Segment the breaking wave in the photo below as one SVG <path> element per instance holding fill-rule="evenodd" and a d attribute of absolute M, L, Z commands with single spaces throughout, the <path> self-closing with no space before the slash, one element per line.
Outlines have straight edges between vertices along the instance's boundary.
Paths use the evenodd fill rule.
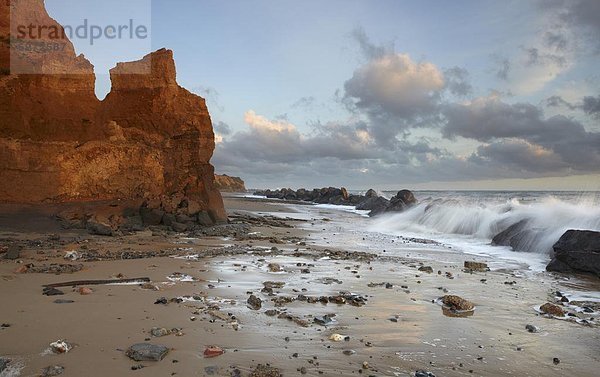
<path fill-rule="evenodd" d="M 526 229 L 520 243 L 520 250 L 544 253 L 550 253 L 552 246 L 564 232 L 570 229 L 591 230 L 600 231 L 600 202 L 597 195 L 590 195 L 586 197 L 573 196 L 566 199 L 553 196 L 539 197 L 529 200 L 510 199 L 502 201 L 485 202 L 477 198 L 475 194 L 447 199 L 425 199 L 418 205 L 402 213 L 387 215 L 374 220 L 374 227 L 378 232 L 401 235 L 407 233 L 427 235 L 434 239 L 438 236 L 453 235 L 470 236 L 477 239 L 489 240 L 512 225 L 526 219 Z"/>

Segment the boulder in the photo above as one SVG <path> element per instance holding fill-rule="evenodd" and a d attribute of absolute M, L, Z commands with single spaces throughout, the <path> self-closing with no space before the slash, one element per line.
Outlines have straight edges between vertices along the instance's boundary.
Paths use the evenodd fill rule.
<path fill-rule="evenodd" d="M 600 232 L 584 230 L 567 230 L 553 246 L 554 254 L 553 258 L 546 267 L 546 271 L 563 272 L 576 272 L 593 274 L 600 277 Z"/>
<path fill-rule="evenodd" d="M 174 222 L 171 225 L 171 227 L 175 232 L 182 233 L 188 230 L 188 225 L 184 223 Z"/>
<path fill-rule="evenodd" d="M 341 195 L 343 199 L 343 200 L 348 201 L 349 199 L 349 194 L 346 188 L 344 187 L 343 187 L 339 190 L 341 191 Z"/>
<path fill-rule="evenodd" d="M 383 197 L 378 196 L 376 197 L 372 197 L 365 200 L 357 205 L 355 209 L 362 210 L 370 210 L 369 216 L 374 216 L 379 214 L 384 213 L 389 204 L 389 200 Z"/>
<path fill-rule="evenodd" d="M 542 229 L 533 228 L 530 220 L 524 219 L 508 227 L 508 228 L 494 236 L 491 243 L 496 246 L 509 246 L 515 251 L 535 251 L 538 244 L 539 238 L 543 237 Z"/>
<path fill-rule="evenodd" d="M 401 212 L 412 206 L 416 205 L 418 202 L 414 196 L 414 194 L 409 190 L 401 190 L 395 196 L 391 198 L 388 206 L 385 210 L 385 212 Z"/>
<path fill-rule="evenodd" d="M 365 197 L 368 198 L 374 198 L 379 196 L 375 190 L 371 189 L 370 189 L 365 193 Z"/>
<path fill-rule="evenodd" d="M 94 235 L 109 236 L 113 236 L 114 234 L 113 228 L 109 225 L 103 222 L 101 222 L 96 219 L 91 219 L 86 222 L 86 229 L 90 234 Z"/>
<path fill-rule="evenodd" d="M 202 211 L 197 213 L 197 222 L 202 226 L 211 226 L 215 224 L 207 211 Z"/>
<path fill-rule="evenodd" d="M 143 206 L 140 209 L 140 215 L 145 226 L 153 226 L 160 225 L 162 221 L 165 214 L 164 210 L 150 208 Z"/>

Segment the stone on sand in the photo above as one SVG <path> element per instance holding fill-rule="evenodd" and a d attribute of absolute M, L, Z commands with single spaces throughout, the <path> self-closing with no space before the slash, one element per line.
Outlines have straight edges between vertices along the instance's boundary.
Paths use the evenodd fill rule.
<path fill-rule="evenodd" d="M 563 309 L 557 305 L 548 302 L 544 304 L 540 307 L 540 311 L 545 314 L 547 314 L 561 317 L 565 315 L 565 313 Z"/>
<path fill-rule="evenodd" d="M 130 358 L 136 361 L 159 361 L 163 359 L 169 352 L 169 348 L 165 346 L 161 345 L 156 345 L 148 343 L 138 343 L 129 347 L 126 352 L 126 355 Z"/>
<path fill-rule="evenodd" d="M 442 299 L 443 304 L 454 310 L 467 311 L 474 309 L 474 304 L 467 300 L 455 295 L 444 295 Z"/>

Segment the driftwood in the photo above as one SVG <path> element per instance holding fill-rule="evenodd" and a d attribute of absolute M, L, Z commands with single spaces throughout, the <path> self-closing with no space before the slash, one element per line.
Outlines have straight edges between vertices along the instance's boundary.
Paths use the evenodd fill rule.
<path fill-rule="evenodd" d="M 43 287 L 47 287 L 51 288 L 72 286 L 91 285 L 102 285 L 118 283 L 133 283 L 137 282 L 142 283 L 151 282 L 150 278 L 146 277 L 140 278 L 133 278 L 119 279 L 97 280 L 82 280 L 57 283 L 43 285 Z"/>

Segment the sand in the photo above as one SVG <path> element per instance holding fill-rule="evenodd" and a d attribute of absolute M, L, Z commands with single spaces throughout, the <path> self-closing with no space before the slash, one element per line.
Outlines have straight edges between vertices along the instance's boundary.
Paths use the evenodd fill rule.
<path fill-rule="evenodd" d="M 249 375 L 258 364 L 269 364 L 285 375 L 339 375 L 409 376 L 422 369 L 438 376 L 594 376 L 600 363 L 600 333 L 598 327 L 540 315 L 535 309 L 545 302 L 556 302 L 554 292 L 566 283 L 577 284 L 583 289 L 598 290 L 597 279 L 566 279 L 546 274 L 533 277 L 508 269 L 469 273 L 462 270 L 464 260 L 482 260 L 452 251 L 441 256 L 434 250 L 406 248 L 406 257 L 350 253 L 342 255 L 339 251 L 361 252 L 360 246 L 345 251 L 322 242 L 324 229 L 335 213 L 324 209 L 307 222 L 289 221 L 291 228 L 255 223 L 249 235 L 241 237 L 219 236 L 198 238 L 150 230 L 123 237 L 98 237 L 75 231 L 64 232 L 52 225 L 51 216 L 36 220 L 44 224 L 39 230 L 15 225 L 35 215 L 36 209 L 29 208 L 26 216 L 12 217 L 4 210 L 0 223 L 13 222 L 12 226 L 0 226 L 0 246 L 20 240 L 26 245 L 18 261 L 0 260 L 0 322 L 10 326 L 0 329 L 0 357 L 10 358 L 12 371 L 20 368 L 20 376 L 37 376 L 48 365 L 63 365 L 65 376 L 162 376 Z M 94 292 L 83 296 L 73 287 L 62 288 L 63 296 L 42 296 L 42 285 L 73 280 L 149 277 L 159 291 L 143 289 L 138 285 L 86 285 Z M 238 215 L 293 212 L 285 204 L 228 197 L 225 202 L 230 215 Z M 99 254 L 136 251 L 174 255 L 130 260 L 66 261 L 63 257 L 66 251 L 98 250 Z M 338 296 L 340 291 L 352 292 L 367 300 L 364 306 L 313 303 L 297 300 L 276 307 L 272 298 Z M 172 350 L 162 361 L 134 362 L 124 352 L 130 345 L 143 342 L 165 345 Z M 437 299 L 446 294 L 456 294 L 475 303 L 475 311 L 468 317 L 446 317 Z M 16 269 L 31 262 L 36 265 L 52 263 L 84 264 L 83 270 L 71 274 L 15 273 Z M 62 338 L 75 345 L 66 355 L 47 353 L 48 344 Z M 152 327 L 181 328 L 181 336 L 150 337 Z M 283 312 L 307 322 L 308 328 L 288 319 L 264 314 L 268 309 Z M 226 353 L 213 358 L 204 358 L 203 352 L 208 345 L 220 346 Z M 261 291 L 264 281 L 284 282 L 284 287 L 273 289 L 273 296 Z M 262 300 L 261 310 L 251 310 L 246 302 L 251 292 Z M 333 313 L 335 322 L 325 327 L 314 322 L 313 318 Z M 174 273 L 188 274 L 193 281 L 169 281 L 168 276 Z M 188 296 L 186 301 L 155 304 L 162 296 L 169 299 Z M 337 343 L 328 339 L 332 333 L 350 337 Z M 524 327 L 529 324 L 539 327 L 539 333 L 529 333 Z M 417 270 L 424 265 L 432 267 L 433 274 Z M 283 269 L 279 272 L 269 272 L 273 262 Z M 56 305 L 56 299 L 71 300 L 75 302 Z"/>

